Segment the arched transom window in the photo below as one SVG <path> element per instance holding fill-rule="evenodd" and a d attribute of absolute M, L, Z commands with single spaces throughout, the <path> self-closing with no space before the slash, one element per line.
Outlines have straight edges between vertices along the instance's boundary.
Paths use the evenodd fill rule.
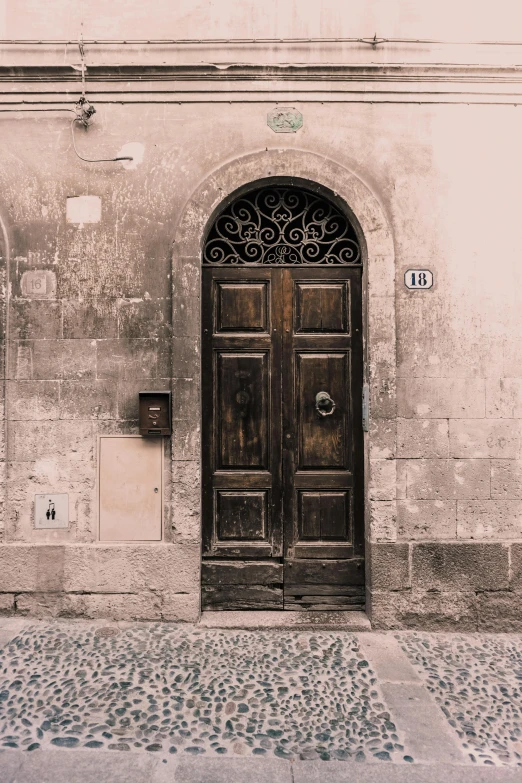
<path fill-rule="evenodd" d="M 219 214 L 211 228 L 204 247 L 203 262 L 210 265 L 352 265 L 359 264 L 361 259 L 360 247 L 354 229 L 346 216 L 333 204 L 321 196 L 298 187 L 277 185 L 260 188 L 236 199 Z"/>

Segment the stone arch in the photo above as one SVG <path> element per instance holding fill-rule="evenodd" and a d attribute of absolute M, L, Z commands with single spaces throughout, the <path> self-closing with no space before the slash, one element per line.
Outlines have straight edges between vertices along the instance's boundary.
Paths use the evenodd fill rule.
<path fill-rule="evenodd" d="M 172 498 L 173 540 L 193 545 L 201 542 L 200 495 L 200 294 L 200 271 L 202 247 L 211 222 L 227 200 L 268 180 L 282 179 L 322 190 L 341 205 L 360 234 L 364 271 L 365 380 L 369 384 L 371 417 L 370 431 L 365 434 L 366 519 L 369 565 L 369 585 L 378 577 L 371 556 L 371 543 L 396 540 L 394 504 L 396 494 L 394 433 L 396 414 L 395 382 L 396 372 L 395 274 L 394 250 L 391 230 L 384 210 L 376 196 L 358 176 L 334 161 L 318 154 L 296 150 L 267 150 L 253 153 L 230 161 L 207 176 L 190 197 L 180 215 L 174 237 L 172 265 L 173 350 L 173 379 Z"/>

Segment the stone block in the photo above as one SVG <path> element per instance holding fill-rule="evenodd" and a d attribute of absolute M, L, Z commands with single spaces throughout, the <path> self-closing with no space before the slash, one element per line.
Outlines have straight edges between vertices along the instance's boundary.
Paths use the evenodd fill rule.
<path fill-rule="evenodd" d="M 508 587 L 508 547 L 500 543 L 413 543 L 412 558 L 412 585 L 414 589 L 429 590 L 437 590 L 447 592 L 482 590 L 499 590 Z"/>
<path fill-rule="evenodd" d="M 118 308 L 118 329 L 120 338 L 169 338 L 171 333 L 171 310 L 170 299 L 144 299 L 140 301 L 128 300 L 120 300 Z"/>
<path fill-rule="evenodd" d="M 192 492 L 190 497 L 187 497 L 187 492 L 179 489 L 180 484 L 174 484 L 172 494 L 172 505 L 171 526 L 173 538 L 177 543 L 195 543 L 201 540 L 201 523 L 199 503 L 196 492 Z"/>
<path fill-rule="evenodd" d="M 199 258 L 187 257 L 181 257 L 176 254 L 173 265 L 175 274 L 173 276 L 173 296 L 176 298 L 181 298 L 189 296 L 199 296 L 200 288 L 201 263 Z"/>
<path fill-rule="evenodd" d="M 81 381 L 61 381 L 60 386 L 60 419 L 81 419 L 85 420 L 94 419 L 113 419 L 117 417 L 117 388 L 111 380 L 90 380 L 89 382 Z"/>
<path fill-rule="evenodd" d="M 175 593 L 171 591 L 167 591 L 162 597 L 162 619 L 166 621 L 195 623 L 199 620 L 200 612 L 200 595 L 199 591 L 190 594 L 184 593 Z"/>
<path fill-rule="evenodd" d="M 413 500 L 407 499 L 397 501 L 397 537 L 402 540 L 409 540 L 413 541 L 420 540 L 456 539 L 456 502 L 444 500 Z"/>
<path fill-rule="evenodd" d="M 444 419 L 413 419 L 397 418 L 397 456 L 403 458 L 444 458 L 448 456 L 449 446 L 448 421 Z"/>
<path fill-rule="evenodd" d="M 369 585 L 373 591 L 396 591 L 406 589 L 410 587 L 409 545 L 405 543 L 372 543 L 369 548 Z"/>
<path fill-rule="evenodd" d="M 395 329 L 395 299 L 392 295 L 384 297 L 373 297 L 371 306 L 369 310 L 369 330 L 371 335 L 369 361 L 371 377 L 384 377 L 395 374 L 396 364 L 396 357 L 395 346 L 396 342 Z"/>
<path fill-rule="evenodd" d="M 27 593 L 16 596 L 17 613 L 38 618 L 60 618 L 58 617 L 134 621 L 161 620 L 161 597 L 148 591 L 144 591 L 141 595 L 115 594 L 68 594 L 60 592 L 56 593 Z"/>
<path fill-rule="evenodd" d="M 417 459 L 405 461 L 407 476 L 407 498 L 421 500 L 438 499 L 445 500 L 463 498 L 475 499 L 480 498 L 490 498 L 490 463 L 488 459 L 471 460 Z"/>
<path fill-rule="evenodd" d="M 62 301 L 42 300 L 12 300 L 10 307 L 10 339 L 54 339 L 62 337 Z"/>
<path fill-rule="evenodd" d="M 201 396 L 199 375 L 195 379 L 186 378 L 174 378 L 172 382 L 172 397 L 173 419 L 188 419 L 196 422 L 200 414 L 201 406 Z"/>
<path fill-rule="evenodd" d="M 370 460 L 370 471 L 369 492 L 371 500 L 395 500 L 396 496 L 396 486 L 397 482 L 396 465 L 395 460 Z"/>
<path fill-rule="evenodd" d="M 395 420 L 377 419 L 370 419 L 369 437 L 370 459 L 393 459 L 396 454 L 397 424 Z"/>
<path fill-rule="evenodd" d="M 497 418 L 518 419 L 522 418 L 522 378 L 498 378 L 496 379 L 488 379 L 486 386 L 486 416 L 489 418 Z"/>
<path fill-rule="evenodd" d="M 24 593 L 15 596 L 17 614 L 37 618 L 48 618 L 60 616 L 63 611 L 65 600 L 65 595 L 57 593 Z"/>
<path fill-rule="evenodd" d="M 170 344 L 168 340 L 153 338 L 151 339 L 139 339 L 97 340 L 97 375 L 98 379 L 131 380 L 170 377 Z"/>
<path fill-rule="evenodd" d="M 513 543 L 510 548 L 511 558 L 511 571 L 510 588 L 515 591 L 522 592 L 522 543 Z"/>
<path fill-rule="evenodd" d="M 405 499 L 407 496 L 407 460 L 396 460 L 397 484 L 397 499 Z"/>
<path fill-rule="evenodd" d="M 172 332 L 174 336 L 181 337 L 199 337 L 201 328 L 200 323 L 200 300 L 199 296 L 174 296 L 172 302 Z"/>
<path fill-rule="evenodd" d="M 62 341 L 62 354 L 63 372 L 62 376 L 64 379 L 90 381 L 96 377 L 96 340 L 88 340 L 75 339 Z"/>
<path fill-rule="evenodd" d="M 404 592 L 371 592 L 369 609 L 373 630 L 417 629 L 425 631 L 472 632 L 477 630 L 477 613 L 475 592 L 430 592 L 413 590 Z"/>
<path fill-rule="evenodd" d="M 63 302 L 63 337 L 68 338 L 116 338 L 118 334 L 117 309 L 117 299 L 100 298 L 87 301 L 67 300 Z"/>
<path fill-rule="evenodd" d="M 172 337 L 172 373 L 173 377 L 178 377 L 193 378 L 198 377 L 200 370 L 200 337 L 192 336 L 194 337 Z"/>
<path fill-rule="evenodd" d="M 385 377 L 372 377 L 370 385 L 370 414 L 373 420 L 381 418 L 389 420 L 396 418 L 396 384 L 394 374 L 391 374 Z"/>
<path fill-rule="evenodd" d="M 13 593 L 0 593 L 0 616 L 4 616 L 13 614 L 15 610 L 15 604 L 14 599 L 15 597 Z"/>
<path fill-rule="evenodd" d="M 9 346 L 9 370 L 11 379 L 22 380 L 26 379 L 43 380 L 61 379 L 63 374 L 62 348 L 63 340 L 45 339 L 47 340 L 13 340 Z"/>
<path fill-rule="evenodd" d="M 482 593 L 477 596 L 478 630 L 482 632 L 503 633 L 522 633 L 522 594 L 506 591 Z"/>
<path fill-rule="evenodd" d="M 66 421 L 17 421 L 9 424 L 8 453 L 9 459 L 16 461 L 33 461 L 37 459 L 67 457 L 72 461 L 92 459 L 94 445 L 92 428 L 90 422 Z"/>
<path fill-rule="evenodd" d="M 18 421 L 52 420 L 59 418 L 59 381 L 28 381 L 22 380 L 20 381 L 8 381 L 6 385 L 7 399 L 7 418 L 12 421 Z"/>
<path fill-rule="evenodd" d="M 200 415 L 191 419 L 179 419 L 174 417 L 173 423 L 172 446 L 172 459 L 182 461 L 198 459 L 200 455 Z"/>
<path fill-rule="evenodd" d="M 483 335 L 483 329 L 469 318 L 469 312 L 445 293 L 430 292 L 429 296 L 409 295 L 403 288 L 405 295 L 397 298 L 397 331 L 398 335 L 397 354 L 398 375 L 405 378 L 413 377 L 422 378 L 482 378 L 502 375 L 502 336 Z M 401 271 L 400 278 L 402 283 L 403 275 Z"/>
<path fill-rule="evenodd" d="M 84 545 L 73 547 L 67 547 L 67 558 L 62 589 L 67 592 L 114 593 L 124 593 L 137 594 L 149 590 L 160 593 L 169 590 L 176 592 L 192 592 L 199 588 L 200 551 L 196 544 L 160 544 L 154 545 L 143 544 L 109 545 Z"/>
<path fill-rule="evenodd" d="M 470 419 L 449 421 L 450 458 L 484 458 L 489 457 L 505 459 L 513 459 L 519 455 L 520 449 L 521 422 L 517 420 L 499 419 Z"/>
<path fill-rule="evenodd" d="M 391 542 L 395 541 L 397 536 L 396 517 L 396 501 L 370 501 L 370 507 L 369 522 L 370 528 L 369 532 L 371 541 L 380 542 Z"/>
<path fill-rule="evenodd" d="M 516 329 L 512 335 L 508 335 L 504 340 L 503 351 L 503 372 L 498 375 L 510 378 L 522 378 L 522 344 L 518 334 L 520 329 Z"/>
<path fill-rule="evenodd" d="M 489 500 L 457 501 L 457 538 L 462 539 L 488 540 L 503 539 L 514 539 L 522 537 L 522 499 L 507 500 L 497 498 Z"/>
<path fill-rule="evenodd" d="M 397 412 L 399 417 L 428 419 L 439 418 L 459 419 L 468 418 L 480 418 L 485 416 L 485 380 L 480 378 L 397 378 Z"/>
<path fill-rule="evenodd" d="M 499 460 L 493 459 L 491 462 L 491 498 L 517 499 L 522 498 L 522 460 Z"/>
<path fill-rule="evenodd" d="M 370 297 L 375 298 L 394 296 L 395 290 L 395 268 L 394 259 L 392 255 L 373 256 L 369 269 L 369 276 L 368 285 Z"/>
<path fill-rule="evenodd" d="M 137 379 L 121 380 L 117 386 L 117 396 L 118 418 L 126 420 L 138 420 L 139 414 L 139 392 L 147 389 L 160 391 L 163 390 L 168 391 L 172 389 L 172 382 L 170 378 L 153 378 L 148 380 L 144 379 Z"/>

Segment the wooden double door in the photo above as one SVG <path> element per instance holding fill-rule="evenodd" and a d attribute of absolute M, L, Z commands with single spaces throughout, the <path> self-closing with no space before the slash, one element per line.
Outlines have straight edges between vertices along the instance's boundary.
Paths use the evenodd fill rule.
<path fill-rule="evenodd" d="M 203 609 L 310 609 L 339 610 L 360 609 L 364 604 L 364 571 L 363 500 L 361 268 L 340 266 L 318 267 L 227 267 L 203 267 L 203 328 L 202 353 L 203 429 L 203 540 L 202 597 Z"/>

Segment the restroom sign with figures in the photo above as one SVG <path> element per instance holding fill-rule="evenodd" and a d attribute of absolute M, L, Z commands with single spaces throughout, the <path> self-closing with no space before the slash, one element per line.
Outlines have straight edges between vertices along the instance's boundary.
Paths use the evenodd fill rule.
<path fill-rule="evenodd" d="M 426 269 L 410 269 L 405 272 L 405 284 L 408 289 L 415 290 L 427 290 L 433 287 L 433 273 Z"/>

